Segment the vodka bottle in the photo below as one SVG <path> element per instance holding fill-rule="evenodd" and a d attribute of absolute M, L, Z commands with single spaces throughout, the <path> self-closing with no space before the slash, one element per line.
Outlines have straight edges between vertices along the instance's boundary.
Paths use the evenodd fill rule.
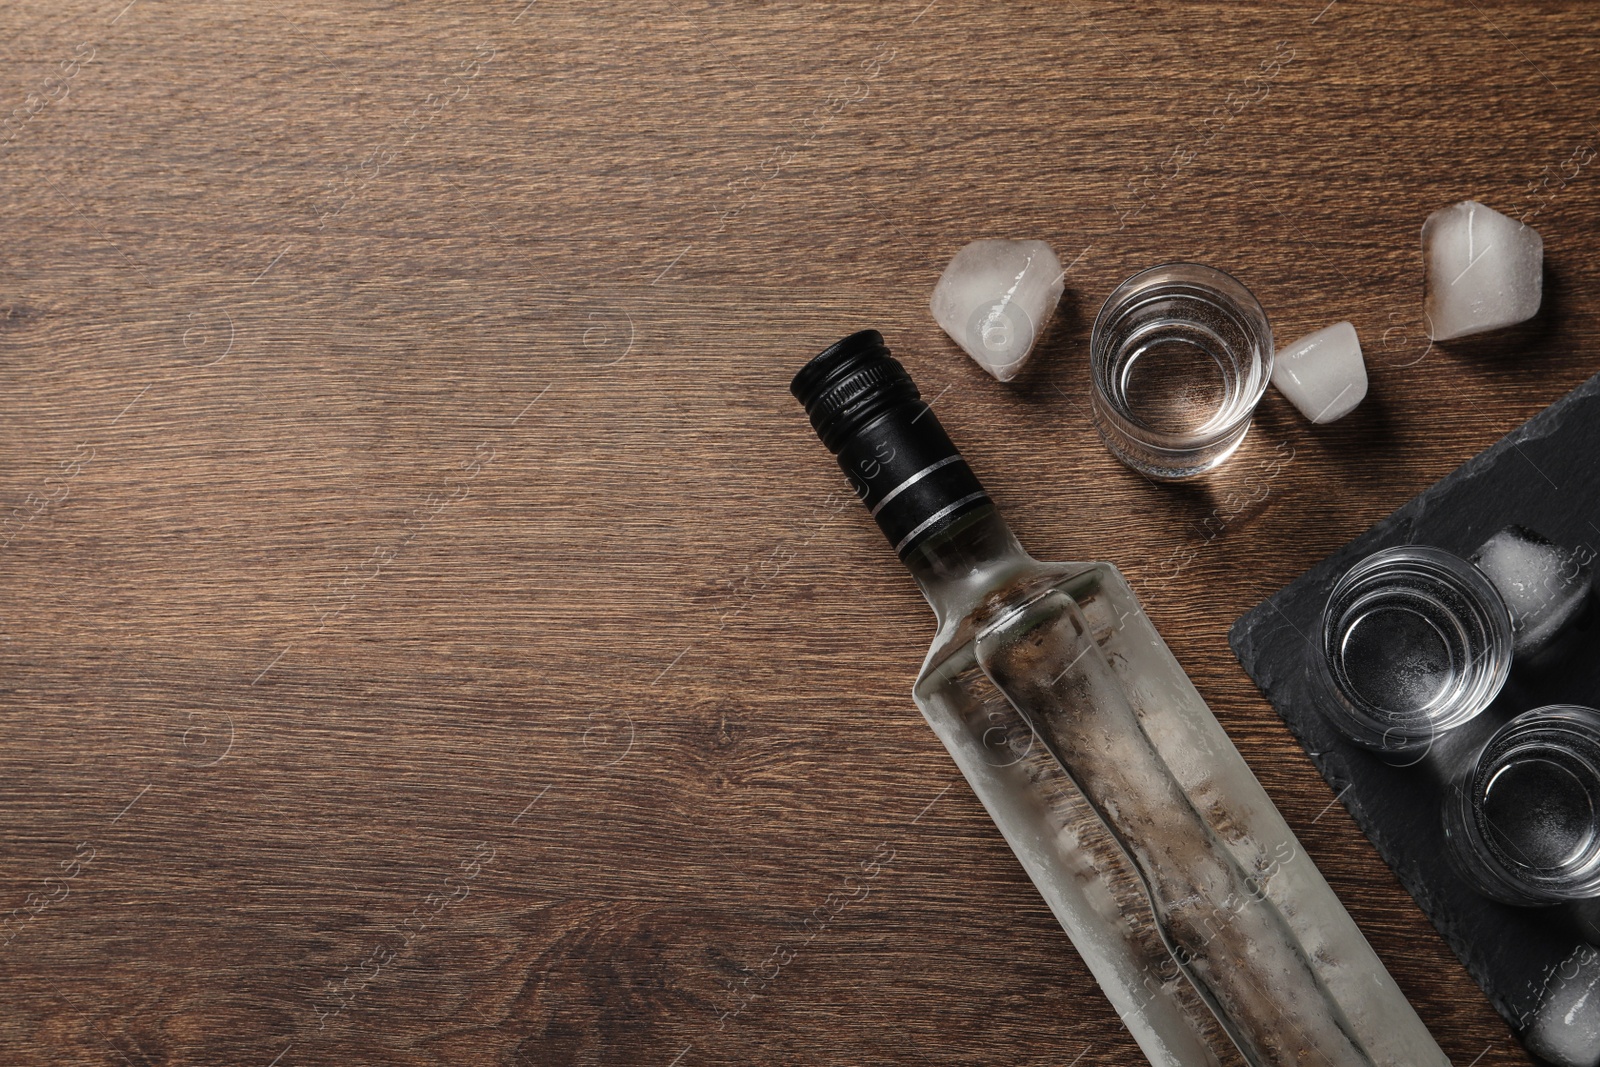
<path fill-rule="evenodd" d="M 844 338 L 797 374 L 791 389 L 937 614 L 937 633 L 914 688 L 915 700 L 1152 1064 L 1181 1067 L 1244 1062 L 1256 1067 L 1442 1067 L 1449 1063 L 1324 880 L 1149 621 L 1122 575 L 1108 563 L 1040 563 L 1024 551 L 880 335 L 869 330 Z"/>

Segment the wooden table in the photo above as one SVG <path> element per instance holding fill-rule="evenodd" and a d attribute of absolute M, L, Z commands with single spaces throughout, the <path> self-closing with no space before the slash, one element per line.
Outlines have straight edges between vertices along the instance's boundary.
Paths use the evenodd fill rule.
<path fill-rule="evenodd" d="M 865 325 L 883 330 L 1028 545 L 1043 558 L 1110 558 L 1129 574 L 1172 646 L 1440 1042 L 1461 1067 L 1528 1063 L 1476 987 L 1387 871 L 1228 651 L 1224 632 L 1238 614 L 1596 370 L 1597 168 L 1600 27 L 1583 3 L 1038 4 L 586 5 L 516 0 L 433 5 L 27 0 L 2 14 L 5 225 L 0 270 L 0 501 L 6 510 L 0 611 L 1 1062 L 20 1064 L 1134 1064 L 1135 1047 L 908 696 L 931 630 L 929 613 L 786 392 L 793 370 L 828 342 Z M 1228 268 L 1260 295 L 1284 340 L 1348 317 L 1367 349 L 1373 392 L 1356 414 L 1316 430 L 1270 393 L 1245 449 L 1207 484 L 1158 488 L 1117 465 L 1098 443 L 1085 412 L 1087 326 L 1108 289 L 1135 269 L 1180 258 Z M 1419 227 L 1430 210 L 1467 197 L 1533 220 L 1546 239 L 1545 311 L 1525 327 L 1431 350 L 1422 336 Z M 938 330 L 926 304 L 944 262 L 978 236 L 1042 237 L 1071 265 L 1057 325 L 1029 377 L 1007 387 L 987 378 Z M 873 865 L 867 894 L 841 889 Z"/>

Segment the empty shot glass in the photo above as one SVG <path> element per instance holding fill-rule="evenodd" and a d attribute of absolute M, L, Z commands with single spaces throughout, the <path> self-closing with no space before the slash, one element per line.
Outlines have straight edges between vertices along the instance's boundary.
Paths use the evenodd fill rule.
<path fill-rule="evenodd" d="M 1374 751 L 1394 753 L 1425 750 L 1440 733 L 1462 725 L 1485 710 L 1504 685 L 1511 665 L 1512 637 L 1509 613 L 1498 593 L 1481 572 L 1455 555 L 1434 547 L 1410 545 L 1385 549 L 1361 559 L 1340 578 L 1330 594 L 1311 655 L 1310 670 L 1324 716 L 1349 739 Z"/>
<path fill-rule="evenodd" d="M 1270 325 L 1262 307 L 1245 286 L 1226 273 L 1200 264 L 1176 263 L 1149 268 L 1126 279 L 1107 297 L 1093 325 L 1090 346 L 1092 418 L 1109 450 L 1126 465 L 1155 479 L 1174 480 L 1195 476 L 1222 463 L 1242 442 L 1271 376 L 1274 348 Z"/>
<path fill-rule="evenodd" d="M 1504 902 L 1527 906 L 1600 897 L 1600 710 L 1576 705 L 1553 705 L 1526 712 L 1502 727 L 1488 743 L 1471 770 L 1448 795 L 1443 819 L 1451 855 L 1460 871 L 1485 894 Z"/>

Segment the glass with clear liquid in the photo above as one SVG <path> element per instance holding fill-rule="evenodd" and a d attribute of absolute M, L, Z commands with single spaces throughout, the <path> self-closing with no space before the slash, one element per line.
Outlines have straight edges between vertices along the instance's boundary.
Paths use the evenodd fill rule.
<path fill-rule="evenodd" d="M 1380 753 L 1425 752 L 1440 735 L 1467 723 L 1487 709 L 1509 676 L 1513 651 L 1512 618 L 1493 585 L 1475 566 L 1450 553 L 1432 546 L 1404 545 L 1380 550 L 1358 561 L 1335 584 L 1321 617 L 1319 640 L 1308 652 L 1308 666 L 1323 716 L 1353 742 Z"/>
<path fill-rule="evenodd" d="M 1451 792 L 1445 808 L 1445 828 L 1458 868 L 1485 894 L 1511 904 L 1529 906 L 1600 898 L 1600 710 L 1579 705 L 1555 705 L 1524 712 L 1496 732 L 1473 766 Z"/>
<path fill-rule="evenodd" d="M 1272 331 L 1264 309 L 1244 285 L 1224 272 L 1199 264 L 1175 262 L 1143 270 L 1122 282 L 1107 298 L 1093 325 L 1090 344 L 1091 410 L 1096 428 L 1111 453 L 1133 469 L 1155 479 L 1178 480 L 1198 475 L 1224 462 L 1241 444 L 1271 377 L 1274 355 Z"/>

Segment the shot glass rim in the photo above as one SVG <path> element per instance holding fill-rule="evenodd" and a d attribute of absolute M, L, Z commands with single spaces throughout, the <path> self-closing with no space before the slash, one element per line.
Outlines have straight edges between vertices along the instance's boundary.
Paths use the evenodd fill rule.
<path fill-rule="evenodd" d="M 1091 388 L 1103 414 L 1125 435 L 1151 451 L 1182 457 L 1201 451 L 1237 432 L 1241 425 L 1251 420 L 1270 383 L 1275 357 L 1275 345 L 1270 320 L 1259 300 L 1248 287 L 1230 273 L 1203 263 L 1181 260 L 1146 267 L 1126 277 L 1114 287 L 1101 304 L 1091 329 L 1089 352 Z M 1110 308 L 1124 298 L 1151 283 L 1146 278 L 1159 272 L 1175 272 L 1181 276 L 1172 280 L 1208 283 L 1238 306 L 1246 316 L 1258 319 L 1262 336 L 1257 339 L 1255 363 L 1259 365 L 1259 377 L 1252 394 L 1243 402 L 1237 416 L 1203 435 L 1173 433 L 1156 430 L 1124 415 L 1104 387 L 1100 371 L 1103 363 L 1100 341 Z"/>
<path fill-rule="evenodd" d="M 1491 895 L 1519 902 L 1554 903 L 1600 896 L 1600 843 L 1592 845 L 1583 863 L 1547 869 L 1554 872 L 1540 877 L 1537 868 L 1510 867 L 1500 861 L 1496 850 L 1487 844 L 1486 829 L 1478 820 L 1480 786 L 1491 777 L 1486 768 L 1503 761 L 1508 751 L 1495 752 L 1511 734 L 1526 730 L 1530 723 L 1556 720 L 1569 722 L 1576 718 L 1586 729 L 1582 732 L 1600 748 L 1600 709 L 1581 704 L 1563 703 L 1545 705 L 1524 711 L 1498 728 L 1471 764 L 1464 782 L 1456 789 L 1456 800 L 1469 833 L 1461 848 L 1471 848 L 1476 864 L 1492 869 L 1491 885 L 1482 888 L 1498 890 Z M 1486 838 L 1483 846 L 1474 845 L 1473 837 Z M 1475 881 L 1484 882 L 1484 875 L 1475 873 Z"/>
<path fill-rule="evenodd" d="M 1448 550 L 1431 545 L 1405 544 L 1374 550 L 1350 565 L 1330 588 L 1319 615 L 1313 651 L 1318 676 L 1331 691 L 1327 696 L 1338 710 L 1335 718 L 1344 720 L 1340 730 L 1357 743 L 1381 751 L 1402 752 L 1420 747 L 1440 734 L 1458 728 L 1484 712 L 1504 687 L 1510 672 L 1512 656 L 1511 615 L 1501 596 L 1484 574 L 1469 561 Z M 1388 722 L 1371 713 L 1384 710 L 1346 692 L 1329 662 L 1330 643 L 1334 622 L 1330 612 L 1345 590 L 1383 566 L 1400 561 L 1430 563 L 1467 588 L 1468 593 L 1488 609 L 1490 650 L 1496 650 L 1494 673 L 1484 693 L 1474 702 L 1455 708 L 1450 714 L 1430 717 L 1413 726 Z M 1351 727 L 1359 726 L 1382 740 L 1382 744 L 1356 736 Z"/>

